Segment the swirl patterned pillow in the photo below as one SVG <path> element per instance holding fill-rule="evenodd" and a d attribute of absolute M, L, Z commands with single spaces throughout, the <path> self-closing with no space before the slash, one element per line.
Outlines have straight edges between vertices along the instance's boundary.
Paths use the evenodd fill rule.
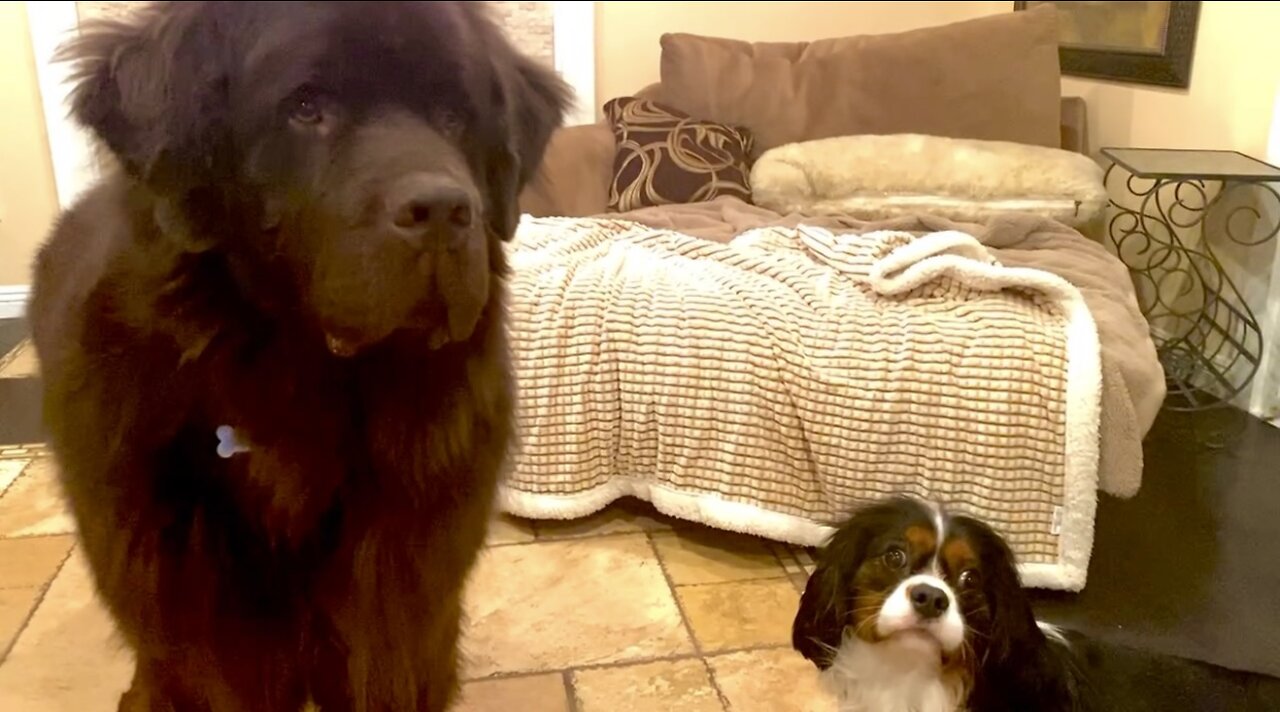
<path fill-rule="evenodd" d="M 753 136 L 748 130 L 700 120 L 661 104 L 633 97 L 612 99 L 602 107 L 616 138 L 616 152 L 608 205 L 609 210 L 618 212 L 661 205 L 703 202 L 722 196 L 732 196 L 751 202 L 749 178 Z"/>

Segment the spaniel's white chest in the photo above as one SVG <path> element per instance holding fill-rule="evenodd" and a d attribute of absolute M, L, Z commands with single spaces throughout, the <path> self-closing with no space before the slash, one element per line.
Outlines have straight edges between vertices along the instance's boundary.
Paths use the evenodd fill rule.
<path fill-rule="evenodd" d="M 936 651 L 923 649 L 913 641 L 892 641 L 870 644 L 856 638 L 847 638 L 839 650 L 831 667 L 823 675 L 823 681 L 836 696 L 839 712 L 961 712 L 966 693 L 964 681 L 957 672 L 946 670 L 940 666 Z"/>

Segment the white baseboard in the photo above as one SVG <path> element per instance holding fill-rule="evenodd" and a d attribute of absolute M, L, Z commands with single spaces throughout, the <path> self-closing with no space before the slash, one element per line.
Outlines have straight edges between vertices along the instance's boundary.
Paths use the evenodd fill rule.
<path fill-rule="evenodd" d="M 0 319 L 20 318 L 25 316 L 28 297 L 30 289 L 28 286 L 0 286 Z"/>

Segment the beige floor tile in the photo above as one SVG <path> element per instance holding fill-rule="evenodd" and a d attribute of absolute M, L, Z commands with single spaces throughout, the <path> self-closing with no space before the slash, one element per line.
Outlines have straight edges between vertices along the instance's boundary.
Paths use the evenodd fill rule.
<path fill-rule="evenodd" d="M 562 674 L 556 673 L 535 676 L 475 681 L 463 685 L 461 700 L 452 708 L 452 712 L 569 712 L 569 701 Z"/>
<path fill-rule="evenodd" d="M 66 557 L 74 541 L 74 537 L 66 535 L 10 539 L 0 539 L 0 589 L 13 588 L 41 587 L 50 581 Z"/>
<path fill-rule="evenodd" d="M 796 557 L 802 566 L 808 567 L 812 567 L 815 563 L 810 550 L 802 547 L 795 547 L 794 550 Z"/>
<path fill-rule="evenodd" d="M 41 587 L 24 587 L 26 588 L 0 589 L 0 657 L 6 651 L 26 620 L 41 591 Z"/>
<path fill-rule="evenodd" d="M 506 545 L 532 542 L 535 538 L 534 528 L 531 522 L 506 515 L 500 515 L 491 523 L 488 540 L 488 545 Z"/>
<path fill-rule="evenodd" d="M 75 525 L 65 503 L 57 476 L 56 466 L 51 458 L 39 458 L 31 462 L 0 499 L 0 537 L 29 536 L 71 533 L 75 531 Z"/>
<path fill-rule="evenodd" d="M 25 467 L 29 464 L 30 460 L 25 458 L 18 459 L 0 459 L 0 496 L 2 496 L 13 482 L 16 480 Z"/>
<path fill-rule="evenodd" d="M 539 520 L 536 525 L 539 538 L 551 539 L 577 538 L 609 534 L 664 531 L 669 530 L 680 523 L 658 512 L 646 502 L 632 498 L 623 498 L 612 503 L 602 510 L 586 517 L 572 520 Z"/>
<path fill-rule="evenodd" d="M 787 648 L 742 652 L 713 657 L 708 660 L 720 689 L 724 692 L 732 712 L 836 712 L 836 701 L 821 685 L 816 668 L 799 654 Z"/>
<path fill-rule="evenodd" d="M 21 378 L 39 376 L 39 370 L 35 350 L 29 339 L 18 346 L 0 362 L 6 362 L 0 370 L 0 378 Z"/>
<path fill-rule="evenodd" d="M 0 446 L 0 459 L 31 459 L 48 453 L 48 449 L 43 443 L 28 443 L 24 444 L 19 444 Z"/>
<path fill-rule="evenodd" d="M 581 712 L 615 712 L 623 710 L 630 712 L 720 712 L 723 708 L 709 677 L 705 664 L 699 659 L 684 659 L 676 661 L 661 661 L 636 665 L 578 671 L 574 672 L 574 688 Z"/>
<path fill-rule="evenodd" d="M 804 572 L 801 564 L 794 553 L 792 547 L 779 543 L 770 543 L 770 549 L 775 555 L 781 563 L 782 567 L 788 575 L 800 573 Z"/>
<path fill-rule="evenodd" d="M 675 585 L 714 583 L 784 576 L 785 572 L 765 542 L 757 538 L 701 527 L 696 527 L 674 532 L 654 535 L 654 542 L 666 569 Z"/>
<path fill-rule="evenodd" d="M 96 599 L 87 566 L 78 552 L 74 551 L 0 668 L 0 710 L 20 710 L 24 712 L 114 712 L 119 695 L 127 688 L 132 671 L 132 658 L 119 644 L 111 621 Z"/>
<path fill-rule="evenodd" d="M 577 666 L 648 659 L 693 651 L 670 589 L 645 536 L 637 535 L 537 543 L 523 546 L 498 547 L 485 550 L 470 582 L 467 604 L 469 625 L 464 637 L 467 676 L 475 678 L 496 674 L 554 670 Z"/>
<path fill-rule="evenodd" d="M 775 579 L 677 587 L 677 592 L 694 635 L 705 653 L 766 645 L 780 645 L 789 643 L 791 628 L 799 602 L 799 594 L 790 579 Z"/>

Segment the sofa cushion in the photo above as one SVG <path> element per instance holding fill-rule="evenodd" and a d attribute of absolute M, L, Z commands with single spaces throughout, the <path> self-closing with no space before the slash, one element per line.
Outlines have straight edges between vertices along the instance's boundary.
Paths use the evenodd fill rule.
<path fill-rule="evenodd" d="M 750 132 L 731 126 L 700 120 L 661 104 L 633 97 L 610 100 L 604 107 L 606 119 L 612 128 L 616 142 L 612 181 L 609 191 L 608 208 L 616 212 L 661 205 L 703 202 L 722 196 L 733 196 L 750 201 L 749 173 L 752 138 Z"/>
<path fill-rule="evenodd" d="M 843 135 L 916 133 L 948 137 L 1007 141 L 1060 148 L 1060 82 L 1056 11 L 1050 4 L 1031 9 L 902 33 L 857 36 L 798 43 L 755 43 L 685 34 L 667 34 L 662 37 L 661 78 L 664 99 L 678 110 L 718 122 L 743 126 L 755 133 L 757 154 L 783 144 Z"/>
<path fill-rule="evenodd" d="M 1086 225 L 1100 215 L 1108 202 L 1101 166 L 1086 156 L 1065 150 L 1009 142 L 946 138 L 914 134 L 843 136 L 785 145 L 767 151 L 754 164 L 751 176 L 754 204 L 784 214 L 837 215 L 872 221 L 923 214 L 967 222 L 985 222 L 1001 215 L 1030 213 L 1054 219 L 1074 227 Z"/>

